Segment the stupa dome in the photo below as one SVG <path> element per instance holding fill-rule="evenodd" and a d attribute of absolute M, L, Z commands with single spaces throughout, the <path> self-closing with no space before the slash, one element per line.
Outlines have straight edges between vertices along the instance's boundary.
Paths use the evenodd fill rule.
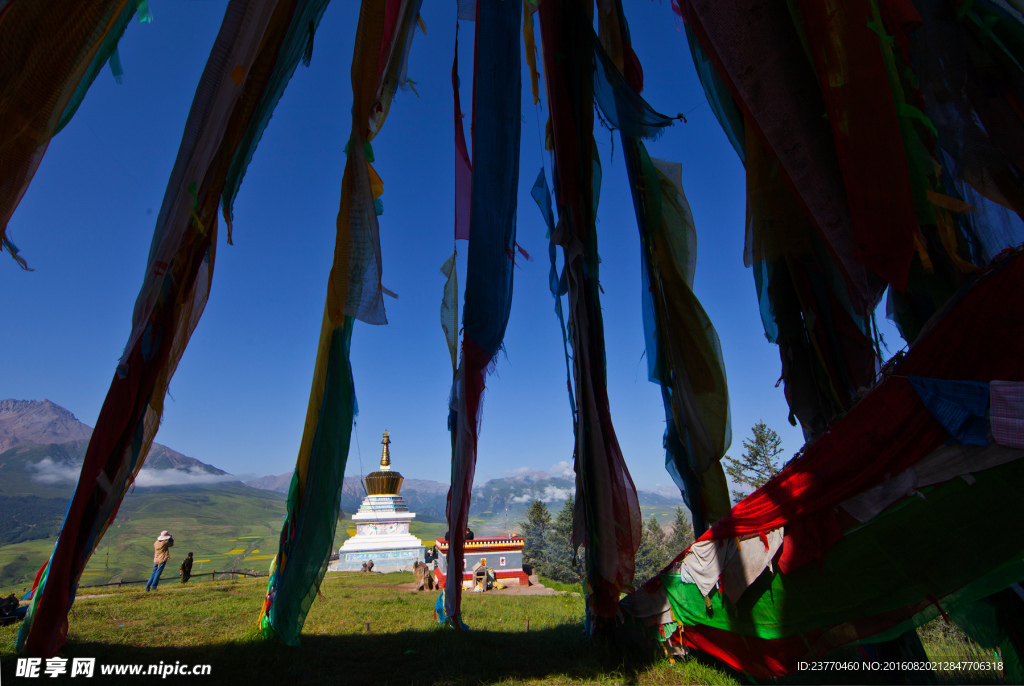
<path fill-rule="evenodd" d="M 367 475 L 364 479 L 364 484 L 368 495 L 398 495 L 404 478 L 399 472 L 391 470 L 391 463 L 389 451 L 390 440 L 389 432 L 385 429 L 382 441 L 383 447 L 379 471 L 375 471 Z"/>

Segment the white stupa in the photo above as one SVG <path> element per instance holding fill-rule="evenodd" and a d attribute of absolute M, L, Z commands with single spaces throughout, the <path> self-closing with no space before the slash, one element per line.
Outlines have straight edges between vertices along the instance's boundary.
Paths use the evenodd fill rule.
<path fill-rule="evenodd" d="M 329 571 L 358 571 L 370 560 L 374 562 L 373 571 L 383 572 L 411 570 L 415 561 L 424 561 L 425 548 L 422 542 L 410 533 L 410 522 L 417 516 L 408 509 L 399 493 L 404 479 L 400 473 L 392 470 L 389 450 L 390 440 L 389 433 L 385 429 L 382 441 L 383 447 L 379 470 L 364 477 L 366 495 L 358 511 L 352 518 L 357 530 L 356 535 L 345 541 L 340 550 L 338 561 L 330 565 Z"/>

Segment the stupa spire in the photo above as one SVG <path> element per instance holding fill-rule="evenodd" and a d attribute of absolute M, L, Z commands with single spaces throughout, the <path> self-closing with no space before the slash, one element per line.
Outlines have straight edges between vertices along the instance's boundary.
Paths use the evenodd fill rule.
<path fill-rule="evenodd" d="M 382 454 L 380 462 L 380 471 L 390 471 L 390 467 L 391 463 L 389 451 L 390 439 L 388 430 L 386 428 L 383 433 L 382 446 L 383 444 Z"/>

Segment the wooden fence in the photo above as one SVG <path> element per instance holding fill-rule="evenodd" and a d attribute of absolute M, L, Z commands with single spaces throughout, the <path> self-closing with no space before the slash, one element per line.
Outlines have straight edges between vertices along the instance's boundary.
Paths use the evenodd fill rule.
<path fill-rule="evenodd" d="M 268 577 L 269 573 L 250 572 L 234 570 L 228 570 L 224 571 L 214 571 L 206 573 L 194 574 L 190 575 L 190 579 L 197 579 L 201 577 L 208 576 L 213 580 L 217 580 L 217 575 L 221 575 L 220 580 L 228 580 L 233 579 L 237 576 L 252 577 Z M 99 584 L 79 585 L 78 588 L 92 588 L 127 585 L 132 584 L 143 584 L 147 583 L 148 579 L 142 579 L 140 580 L 124 580 Z M 174 576 L 172 577 L 161 577 L 160 581 L 167 583 L 171 583 L 181 577 Z"/>

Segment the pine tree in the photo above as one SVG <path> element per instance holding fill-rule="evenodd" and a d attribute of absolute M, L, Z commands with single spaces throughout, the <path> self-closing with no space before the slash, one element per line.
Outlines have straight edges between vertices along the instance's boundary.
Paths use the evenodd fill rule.
<path fill-rule="evenodd" d="M 655 516 L 652 514 L 646 525 L 648 540 L 655 549 L 660 550 L 665 550 L 667 542 L 667 535 Z"/>
<path fill-rule="evenodd" d="M 635 559 L 634 583 L 638 586 L 654 576 L 661 571 L 671 558 L 667 546 L 668 538 L 654 515 L 652 515 L 643 528 L 641 540 Z"/>
<path fill-rule="evenodd" d="M 520 523 L 521 528 L 524 539 L 523 562 L 537 570 L 544 570 L 545 564 L 545 558 L 546 538 L 551 528 L 551 516 L 545 504 L 539 500 L 534 500 L 530 505 L 526 513 L 526 520 Z"/>
<path fill-rule="evenodd" d="M 677 507 L 675 511 L 675 517 L 672 534 L 669 538 L 667 545 L 670 560 L 676 556 L 692 544 L 695 539 L 694 531 L 692 525 L 680 507 Z"/>
<path fill-rule="evenodd" d="M 759 422 L 752 428 L 753 440 L 743 440 L 744 454 L 739 460 L 725 455 L 723 462 L 728 476 L 739 485 L 749 486 L 753 491 L 763 485 L 781 470 L 778 457 L 782 454 L 781 438 L 763 422 Z M 733 497 L 738 501 L 743 499 L 747 494 L 738 489 L 733 491 Z"/>
<path fill-rule="evenodd" d="M 552 524 L 547 537 L 547 545 L 545 549 L 545 575 L 554 580 L 566 583 L 580 583 L 584 577 L 583 564 L 584 557 L 581 551 L 577 559 L 572 546 L 574 498 L 570 495 Z"/>

